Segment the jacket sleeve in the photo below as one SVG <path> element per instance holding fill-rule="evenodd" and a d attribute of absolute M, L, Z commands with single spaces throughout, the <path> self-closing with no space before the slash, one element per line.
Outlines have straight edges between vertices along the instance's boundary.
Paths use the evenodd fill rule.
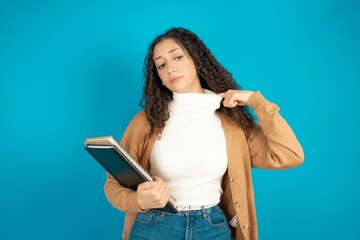
<path fill-rule="evenodd" d="M 115 208 L 121 211 L 126 212 L 140 212 L 141 210 L 138 205 L 137 196 L 137 192 L 130 189 L 120 185 L 108 172 L 107 174 L 107 179 L 104 185 L 104 189 L 105 195 L 107 199 L 111 204 Z M 139 129 L 145 124 L 140 122 L 141 118 L 141 114 L 137 114 L 132 120 L 125 131 L 123 136 L 120 142 L 120 144 L 135 160 L 139 161 L 140 156 L 138 148 L 142 145 L 135 143 L 139 143 L 142 141 L 137 137 L 141 136 L 141 131 L 139 135 Z"/>
<path fill-rule="evenodd" d="M 290 127 L 283 117 L 279 113 L 279 107 L 275 104 L 270 102 L 263 97 L 259 91 L 252 94 L 248 101 L 248 105 L 252 108 L 257 116 L 260 126 L 256 125 L 251 131 L 248 138 L 248 142 L 252 165 L 254 168 L 275 169 L 283 169 L 296 167 L 302 164 L 304 160 L 304 155 L 303 150 L 295 135 Z"/>
<path fill-rule="evenodd" d="M 140 212 L 141 210 L 138 205 L 136 193 L 137 192 L 127 188 L 126 188 L 120 185 L 112 176 L 107 173 L 107 179 L 104 186 L 105 195 L 107 199 L 113 207 L 121 211 L 126 212 Z"/>

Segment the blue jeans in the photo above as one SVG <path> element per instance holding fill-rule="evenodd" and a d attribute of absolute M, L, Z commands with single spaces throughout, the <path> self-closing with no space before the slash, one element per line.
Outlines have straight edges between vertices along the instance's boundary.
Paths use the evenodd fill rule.
<path fill-rule="evenodd" d="M 227 219 L 223 211 L 217 206 L 206 209 L 187 211 L 182 211 L 175 214 L 156 210 L 151 210 L 139 213 L 133 225 L 130 236 L 130 240 L 139 240 L 143 239 L 150 240 L 195 240 L 206 239 L 227 240 L 231 240 L 231 234 Z"/>

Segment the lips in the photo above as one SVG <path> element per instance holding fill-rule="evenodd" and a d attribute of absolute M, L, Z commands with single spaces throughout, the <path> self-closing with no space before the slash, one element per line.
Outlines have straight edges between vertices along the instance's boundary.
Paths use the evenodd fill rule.
<path fill-rule="evenodd" d="M 175 83 L 181 79 L 183 77 L 181 76 L 175 76 L 177 77 L 173 77 L 170 79 L 170 83 Z"/>

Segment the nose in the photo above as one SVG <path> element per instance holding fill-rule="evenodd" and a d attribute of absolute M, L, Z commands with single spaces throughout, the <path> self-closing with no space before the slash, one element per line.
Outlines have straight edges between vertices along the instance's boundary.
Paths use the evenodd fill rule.
<path fill-rule="evenodd" d="M 176 69 L 174 65 L 172 65 L 174 64 L 169 62 L 167 65 L 167 70 L 169 74 L 170 74 L 176 71 Z"/>

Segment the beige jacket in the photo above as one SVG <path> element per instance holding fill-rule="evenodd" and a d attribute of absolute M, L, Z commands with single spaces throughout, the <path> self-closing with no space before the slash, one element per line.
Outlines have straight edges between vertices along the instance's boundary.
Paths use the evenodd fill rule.
<path fill-rule="evenodd" d="M 221 116 L 226 141 L 228 158 L 228 167 L 223 179 L 223 193 L 221 199 L 220 206 L 225 212 L 229 221 L 237 214 L 238 220 L 236 231 L 233 228 L 233 238 L 240 240 L 258 240 L 258 234 L 251 171 L 251 167 L 270 169 L 284 169 L 298 166 L 302 164 L 304 159 L 303 151 L 301 146 L 293 132 L 287 123 L 280 115 L 278 106 L 266 100 L 259 91 L 252 94 L 248 101 L 248 105 L 252 108 L 257 116 L 260 126 L 255 127 L 247 139 L 242 129 Z M 140 111 L 131 121 L 126 130 L 120 143 L 145 169 L 149 170 L 149 157 L 156 139 L 154 135 L 149 135 L 150 128 L 145 115 L 144 111 Z M 107 173 L 107 180 L 104 186 L 104 191 L 109 202 L 116 208 L 126 213 L 123 231 L 123 239 L 128 239 L 134 221 L 138 212 L 140 212 L 137 202 L 136 192 L 121 186 Z"/>

